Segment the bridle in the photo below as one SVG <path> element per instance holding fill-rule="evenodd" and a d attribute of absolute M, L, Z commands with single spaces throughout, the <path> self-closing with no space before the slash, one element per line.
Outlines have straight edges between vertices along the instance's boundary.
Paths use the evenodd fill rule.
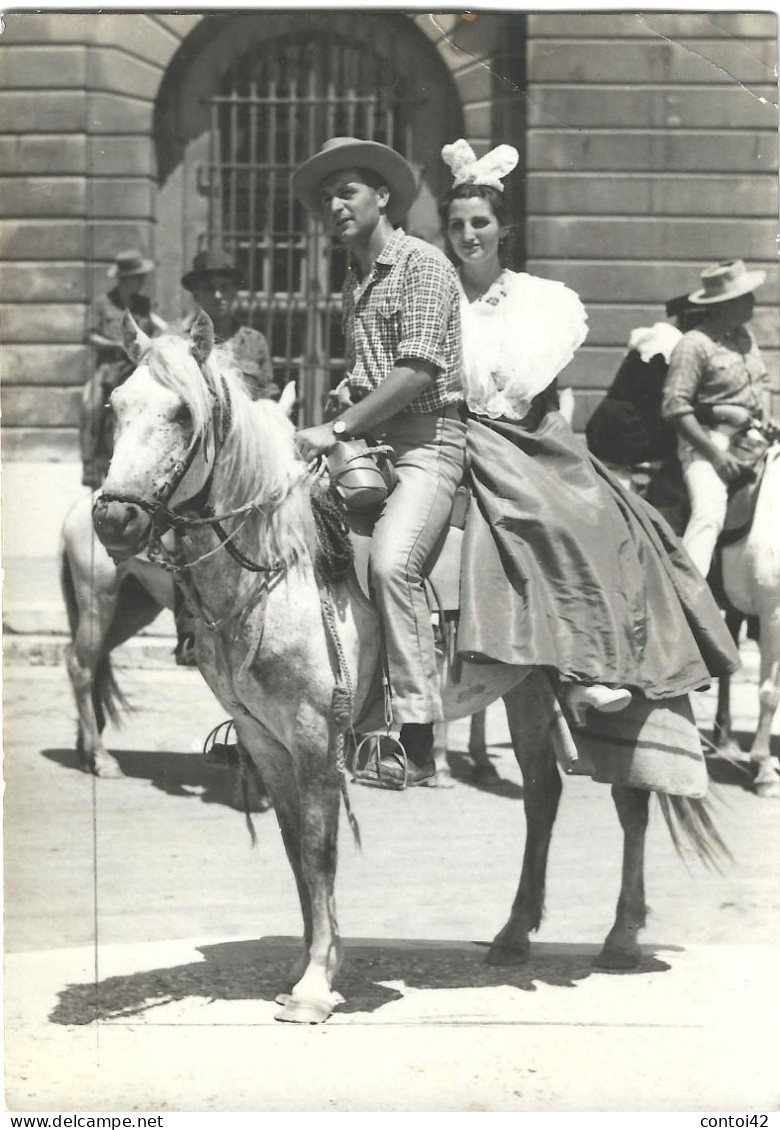
<path fill-rule="evenodd" d="M 113 501 L 136 506 L 150 517 L 149 530 L 144 540 L 149 559 L 180 579 L 195 566 L 223 548 L 244 570 L 273 576 L 282 574 L 288 566 L 282 561 L 267 565 L 252 561 L 232 543 L 252 513 L 259 510 L 258 503 L 251 501 L 224 513 L 216 514 L 209 500 L 220 450 L 228 433 L 232 417 L 232 406 L 228 387 L 223 380 L 224 409 L 210 383 L 201 369 L 203 379 L 207 381 L 212 402 L 211 432 L 214 442 L 214 459 L 204 483 L 194 495 L 173 509 L 168 505 L 185 478 L 202 446 L 208 459 L 207 444 L 203 444 L 203 434 L 194 437 L 184 457 L 175 464 L 171 478 L 152 500 L 127 492 L 102 491 L 98 500 Z M 209 525 L 219 540 L 217 547 L 188 562 L 179 552 L 171 552 L 162 544 L 162 537 L 169 529 L 181 534 Z M 245 520 L 239 524 L 228 534 L 222 523 L 228 520 L 241 517 Z"/>

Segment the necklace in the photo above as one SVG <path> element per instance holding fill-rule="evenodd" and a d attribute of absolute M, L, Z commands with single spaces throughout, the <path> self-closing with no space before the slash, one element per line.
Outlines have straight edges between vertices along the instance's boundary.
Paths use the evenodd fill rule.
<path fill-rule="evenodd" d="M 467 286 L 461 276 L 461 284 L 468 300 L 472 304 L 483 302 L 490 306 L 497 306 L 503 298 L 507 297 L 505 274 L 503 269 L 498 276 L 493 280 L 478 294 L 473 287 Z"/>

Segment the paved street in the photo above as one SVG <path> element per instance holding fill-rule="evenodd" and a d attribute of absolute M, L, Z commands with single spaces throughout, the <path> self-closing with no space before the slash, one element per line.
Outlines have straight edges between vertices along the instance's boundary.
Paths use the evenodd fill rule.
<path fill-rule="evenodd" d="M 138 709 L 122 730 L 108 733 L 127 779 L 97 782 L 75 769 L 75 715 L 64 673 L 59 667 L 10 665 L 5 671 L 8 1104 L 12 1109 L 335 1110 L 767 1110 L 777 1105 L 777 933 L 780 911 L 776 866 L 780 844 L 780 805 L 751 795 L 746 769 L 713 762 L 715 813 L 735 858 L 720 874 L 677 859 L 656 806 L 648 842 L 646 956 L 640 971 L 616 976 L 592 970 L 590 962 L 611 922 L 619 883 L 621 837 L 608 790 L 583 779 L 568 779 L 551 853 L 546 916 L 530 966 L 515 971 L 483 967 L 484 945 L 504 922 L 517 882 L 523 839 L 521 787 L 499 708 L 491 711 L 487 735 L 505 786 L 498 792 L 480 791 L 464 780 L 465 725 L 450 728 L 455 788 L 392 794 L 352 789 L 365 849 L 358 854 L 343 827 L 338 890 L 340 925 L 349 947 L 341 988 L 349 1002 L 320 1030 L 274 1024 L 274 1001 L 300 927 L 296 898 L 272 813 L 255 816 L 259 845 L 252 851 L 242 815 L 230 807 L 230 782 L 222 771 L 205 767 L 196 749 L 221 714 L 195 671 L 123 670 L 121 677 Z M 735 691 L 737 723 L 745 745 L 755 718 L 755 685 L 740 684 Z M 755 682 L 755 652 L 745 644 L 746 680 Z M 710 693 L 696 703 L 701 723 L 712 718 Z"/>

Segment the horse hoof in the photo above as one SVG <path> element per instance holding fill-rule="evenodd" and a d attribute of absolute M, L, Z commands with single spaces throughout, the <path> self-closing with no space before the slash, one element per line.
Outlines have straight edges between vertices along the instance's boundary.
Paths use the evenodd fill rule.
<path fill-rule="evenodd" d="M 125 775 L 117 762 L 109 760 L 105 761 L 95 762 L 91 770 L 93 775 L 102 779 L 117 779 L 124 778 Z"/>
<path fill-rule="evenodd" d="M 438 770 L 435 779 L 435 787 L 442 789 L 451 789 L 456 787 L 456 782 L 449 770 Z"/>
<path fill-rule="evenodd" d="M 275 1003 L 286 1007 L 292 999 L 292 992 L 280 992 L 275 998 Z M 333 991 L 332 997 L 333 1007 L 339 1004 L 344 1004 L 345 1002 L 343 995 L 336 991 Z"/>
<path fill-rule="evenodd" d="M 494 943 L 489 949 L 485 959 L 485 964 L 499 966 L 514 966 L 524 964 L 530 959 L 530 948 L 529 944 L 511 946 L 504 944 L 497 945 Z"/>
<path fill-rule="evenodd" d="M 605 946 L 593 962 L 594 967 L 604 969 L 617 971 L 637 968 L 641 961 L 641 951 L 610 948 Z"/>
<path fill-rule="evenodd" d="M 306 1024 L 312 1025 L 324 1023 L 331 1015 L 334 1007 L 339 1003 L 334 994 L 330 1000 L 298 999 L 291 995 L 281 1009 L 275 1015 L 276 1020 L 287 1023 Z"/>
<path fill-rule="evenodd" d="M 776 799 L 780 798 L 780 780 L 774 780 L 776 781 L 756 782 L 755 787 L 756 795 L 762 798 L 769 799 Z"/>

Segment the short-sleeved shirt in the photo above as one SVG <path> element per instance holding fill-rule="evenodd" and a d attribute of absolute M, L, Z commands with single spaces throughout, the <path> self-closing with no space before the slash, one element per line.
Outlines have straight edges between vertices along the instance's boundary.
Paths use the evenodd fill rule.
<path fill-rule="evenodd" d="M 280 389 L 274 380 L 270 354 L 266 338 L 261 332 L 251 327 L 236 324 L 232 335 L 223 341 L 217 341 L 217 346 L 224 352 L 228 353 L 242 373 L 248 386 L 253 399 L 279 397 Z M 183 333 L 187 333 L 196 315 L 194 313 L 185 319 L 181 327 Z"/>
<path fill-rule="evenodd" d="M 441 252 L 423 241 L 396 230 L 363 280 L 350 268 L 343 289 L 343 315 L 350 390 L 356 400 L 377 388 L 388 377 L 395 366 L 405 361 L 423 360 L 436 367 L 436 374 L 430 386 L 404 410 L 415 414 L 435 412 L 447 405 L 460 403 L 464 397 L 462 379 L 462 347 L 458 280 L 453 267 Z"/>
<path fill-rule="evenodd" d="M 694 412 L 697 406 L 734 405 L 743 407 L 760 416 L 769 416 L 771 402 L 769 376 L 752 332 L 746 325 L 725 331 L 714 325 L 689 331 L 684 335 L 671 354 L 668 376 L 664 386 L 662 412 L 665 418 L 670 419 Z"/>

